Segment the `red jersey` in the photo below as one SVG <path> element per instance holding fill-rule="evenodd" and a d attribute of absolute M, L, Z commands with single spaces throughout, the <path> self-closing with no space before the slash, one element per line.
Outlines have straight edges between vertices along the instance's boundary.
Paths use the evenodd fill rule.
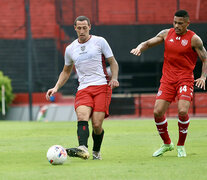
<path fill-rule="evenodd" d="M 174 28 L 171 28 L 169 31 L 165 41 L 164 61 L 162 73 L 163 73 L 161 80 L 161 82 L 178 83 L 184 80 L 193 82 L 194 80 L 193 70 L 194 70 L 198 56 L 196 52 L 192 49 L 191 42 L 192 37 L 195 33 L 192 31 L 188 30 L 186 34 L 182 35 L 177 35 L 175 32 Z"/>

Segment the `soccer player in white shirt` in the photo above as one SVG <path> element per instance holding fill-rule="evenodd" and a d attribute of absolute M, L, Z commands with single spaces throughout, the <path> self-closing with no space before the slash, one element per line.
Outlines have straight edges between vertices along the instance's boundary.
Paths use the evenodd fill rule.
<path fill-rule="evenodd" d="M 100 150 L 104 134 L 104 129 L 103 131 L 102 125 L 104 118 L 108 117 L 109 113 L 109 106 L 111 99 L 112 89 L 119 86 L 118 77 L 118 64 L 114 57 L 111 49 L 109 45 L 105 39 L 101 37 L 90 35 L 90 31 L 91 27 L 90 20 L 84 16 L 80 16 L 76 18 L 74 23 L 74 27 L 77 34 L 78 38 L 74 41 L 66 48 L 65 55 L 65 64 L 63 69 L 55 86 L 47 91 L 46 98 L 49 100 L 51 96 L 55 94 L 66 82 L 69 78 L 74 65 L 78 76 L 79 85 L 75 100 L 75 108 L 77 116 L 78 122 L 77 132 L 79 144 L 78 148 L 72 148 L 66 149 L 69 156 L 75 157 L 79 157 L 83 159 L 89 159 L 88 144 L 89 130 L 88 126 L 88 122 L 91 117 L 93 130 L 92 132 L 93 142 L 93 159 L 101 160 Z M 110 66 L 111 74 L 110 80 L 108 76 L 106 70 L 105 59 L 107 60 Z"/>

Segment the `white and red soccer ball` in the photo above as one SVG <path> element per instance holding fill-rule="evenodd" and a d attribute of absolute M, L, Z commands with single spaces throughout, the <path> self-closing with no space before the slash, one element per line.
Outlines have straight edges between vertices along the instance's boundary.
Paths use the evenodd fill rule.
<path fill-rule="evenodd" d="M 50 164 L 55 165 L 60 165 L 64 163 L 67 159 L 67 153 L 66 151 L 62 146 L 58 145 L 54 145 L 50 147 L 47 152 L 47 158 Z"/>

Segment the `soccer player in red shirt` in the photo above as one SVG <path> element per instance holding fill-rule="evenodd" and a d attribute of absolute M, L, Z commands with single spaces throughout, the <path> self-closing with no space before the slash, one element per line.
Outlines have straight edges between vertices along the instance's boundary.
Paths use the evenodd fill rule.
<path fill-rule="evenodd" d="M 162 77 L 160 81 L 160 86 L 156 98 L 154 109 L 154 117 L 158 132 L 164 143 L 153 155 L 155 157 L 162 155 L 166 152 L 174 149 L 174 145 L 171 141 L 169 136 L 167 127 L 168 125 L 165 113 L 169 106 L 172 101 L 177 97 L 178 101 L 178 117 L 179 137 L 178 141 L 177 146 L 178 157 L 186 157 L 186 152 L 184 146 L 187 134 L 189 124 L 190 120 L 189 119 L 188 112 L 193 95 L 194 82 L 196 86 L 205 90 L 205 83 L 207 75 L 207 53 L 199 36 L 192 31 L 187 29 L 190 22 L 188 12 L 184 10 L 178 10 L 174 15 L 174 19 L 173 24 L 174 28 L 168 29 L 163 30 L 154 37 L 146 41 L 139 44 L 136 48 L 131 50 L 131 53 L 135 55 L 140 56 L 142 52 L 156 45 L 160 44 L 164 42 L 165 46 L 164 55 L 164 61 L 162 73 Z M 200 78 L 199 78 L 194 81 L 193 71 L 197 60 L 198 55 L 202 63 L 202 70 Z"/>

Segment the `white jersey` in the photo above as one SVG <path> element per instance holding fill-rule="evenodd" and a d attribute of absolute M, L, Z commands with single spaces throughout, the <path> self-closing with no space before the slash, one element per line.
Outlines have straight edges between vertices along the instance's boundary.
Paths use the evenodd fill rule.
<path fill-rule="evenodd" d="M 103 58 L 103 54 L 105 58 L 108 58 L 113 56 L 112 50 L 107 42 L 104 38 L 92 35 L 88 41 L 84 43 L 79 43 L 77 39 L 70 44 L 66 49 L 65 54 L 65 65 L 69 66 L 70 65 L 74 63 L 78 77 L 79 85 L 78 90 L 80 90 L 92 85 L 102 85 L 107 84 L 106 69 L 105 61 Z"/>

